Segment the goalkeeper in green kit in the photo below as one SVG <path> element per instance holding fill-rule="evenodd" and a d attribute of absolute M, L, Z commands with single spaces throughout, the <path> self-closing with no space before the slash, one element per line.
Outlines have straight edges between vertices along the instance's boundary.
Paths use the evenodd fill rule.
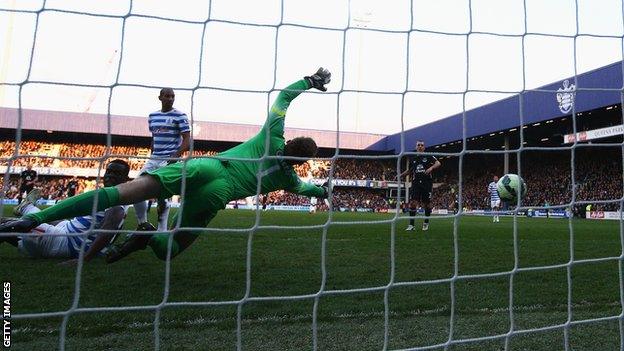
<path fill-rule="evenodd" d="M 65 200 L 49 208 L 0 225 L 0 232 L 26 232 L 40 224 L 72 217 L 91 214 L 96 200 L 96 212 L 118 205 L 126 205 L 153 198 L 169 198 L 173 195 L 181 194 L 183 179 L 186 178 L 184 198 L 179 214 L 181 218 L 180 229 L 175 231 L 170 256 L 174 257 L 191 245 L 198 236 L 197 230 L 206 226 L 229 201 L 282 189 L 305 196 L 323 198 L 328 197 L 328 189 L 300 181 L 292 166 L 300 164 L 316 155 L 317 145 L 312 138 L 300 137 L 284 142 L 284 122 L 287 109 L 292 101 L 302 92 L 311 88 L 326 91 L 325 85 L 330 82 L 331 75 L 328 70 L 321 68 L 315 73 L 290 85 L 281 92 L 272 106 L 265 124 L 257 135 L 247 141 L 212 158 L 193 159 L 175 163 L 140 176 L 129 182 L 88 192 Z M 122 244 L 108 254 L 107 262 L 112 263 L 133 252 L 150 246 L 158 258 L 166 260 L 170 233 L 161 233 L 150 235 L 132 235 Z M 270 157 L 260 160 L 265 155 Z"/>

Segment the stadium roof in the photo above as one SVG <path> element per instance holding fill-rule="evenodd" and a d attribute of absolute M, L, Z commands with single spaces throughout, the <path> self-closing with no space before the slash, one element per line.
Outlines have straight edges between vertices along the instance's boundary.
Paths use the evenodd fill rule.
<path fill-rule="evenodd" d="M 21 129 L 26 130 L 31 130 L 96 134 L 106 134 L 109 129 L 107 115 L 101 114 L 22 109 L 22 118 Z M 195 140 L 235 142 L 242 142 L 257 134 L 261 126 L 253 125 L 198 121 L 193 124 L 193 135 Z M 144 137 L 151 137 L 147 126 L 147 119 L 143 117 L 136 117 L 111 115 L 110 131 L 112 135 Z M 339 146 L 344 149 L 361 150 L 382 139 L 386 135 L 348 132 L 340 131 L 339 136 Z M 285 138 L 289 139 L 299 136 L 306 136 L 314 138 L 320 148 L 335 148 L 337 141 L 337 132 L 294 128 L 285 128 Z M 19 120 L 19 109 L 0 107 L 0 128 L 17 129 Z"/>
<path fill-rule="evenodd" d="M 465 124 L 467 138 L 528 124 L 535 123 L 572 114 L 573 110 L 577 113 L 613 104 L 622 103 L 623 75 L 622 61 L 589 72 L 555 82 L 536 89 L 527 90 L 522 93 L 466 112 Z M 404 136 L 405 150 L 413 150 L 416 140 L 423 139 L 429 147 L 455 141 L 462 140 L 463 112 L 452 116 L 421 126 L 405 131 Z M 369 150 L 392 150 L 398 154 L 401 149 L 401 133 L 396 133 L 385 138 L 368 147 Z M 570 94 L 575 90 L 575 95 Z"/>
<path fill-rule="evenodd" d="M 622 102 L 623 74 L 622 61 L 598 69 L 554 82 L 541 88 L 527 90 L 520 94 L 470 110 L 465 113 L 466 138 L 478 136 L 520 126 L 570 115 L 573 111 L 582 112 Z M 52 131 L 82 133 L 107 134 L 107 115 L 100 114 L 22 109 L 22 129 L 27 130 Z M 404 132 L 405 150 L 413 150 L 416 140 L 422 139 L 431 146 L 462 140 L 463 112 Z M 194 139 L 206 141 L 243 142 L 258 132 L 259 126 L 240 124 L 198 121 L 194 123 Z M 339 136 L 339 147 L 343 149 L 377 151 L 398 153 L 401 149 L 401 133 L 386 136 L 378 134 L 357 133 L 340 131 Z M 145 118 L 111 115 L 110 132 L 114 135 L 126 136 L 149 137 Z M 315 139 L 320 148 L 336 148 L 337 132 L 291 128 L 286 128 L 285 134 L 287 139 L 297 136 L 308 136 Z M 0 128 L 16 129 L 18 125 L 18 109 L 0 107 Z"/>

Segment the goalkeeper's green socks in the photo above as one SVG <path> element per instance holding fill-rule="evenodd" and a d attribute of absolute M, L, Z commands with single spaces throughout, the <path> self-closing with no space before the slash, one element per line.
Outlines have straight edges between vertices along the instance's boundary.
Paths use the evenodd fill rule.
<path fill-rule="evenodd" d="M 34 220 L 39 224 L 76 217 L 76 216 L 91 215 L 93 211 L 93 205 L 97 196 L 97 206 L 96 211 L 101 211 L 114 206 L 119 205 L 119 191 L 114 187 L 107 187 L 88 192 L 66 199 L 55 205 L 36 213 L 29 214 L 24 217 Z"/>
<path fill-rule="evenodd" d="M 152 237 L 148 244 L 150 246 L 157 257 L 162 260 L 166 260 L 168 247 L 169 236 L 174 234 L 158 234 L 153 236 Z M 171 253 L 171 258 L 173 258 L 180 253 L 179 245 L 174 237 L 172 242 Z"/>

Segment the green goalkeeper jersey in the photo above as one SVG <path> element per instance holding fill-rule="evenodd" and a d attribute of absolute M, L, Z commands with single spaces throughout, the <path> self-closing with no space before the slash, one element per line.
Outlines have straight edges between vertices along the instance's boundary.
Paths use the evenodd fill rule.
<path fill-rule="evenodd" d="M 258 194 L 258 181 L 260 181 L 260 194 L 282 189 L 295 193 L 307 196 L 321 197 L 324 193 L 323 188 L 301 181 L 290 164 L 281 159 L 270 159 L 260 160 L 265 154 L 266 147 L 269 146 L 267 156 L 282 156 L 285 144 L 284 133 L 284 127 L 286 111 L 292 101 L 302 92 L 310 88 L 305 79 L 292 84 L 280 93 L 271 108 L 266 122 L 260 132 L 248 141 L 217 155 L 221 158 L 229 173 L 233 198 L 238 199 Z M 240 160 L 227 160 L 227 158 L 237 158 Z"/>

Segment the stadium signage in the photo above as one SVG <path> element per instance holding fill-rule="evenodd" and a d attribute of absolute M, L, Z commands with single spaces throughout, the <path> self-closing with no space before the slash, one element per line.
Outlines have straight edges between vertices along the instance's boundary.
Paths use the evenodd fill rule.
<path fill-rule="evenodd" d="M 624 125 L 619 125 L 603 128 L 580 132 L 573 134 L 568 134 L 564 135 L 564 143 L 574 143 L 575 140 L 580 141 L 584 141 L 603 138 L 624 134 Z"/>
<path fill-rule="evenodd" d="M 587 218 L 596 219 L 604 219 L 605 217 L 605 213 L 602 211 L 592 211 L 588 213 L 587 214 Z"/>
<path fill-rule="evenodd" d="M 307 205 L 268 205 L 267 209 L 271 210 L 284 211 L 308 211 L 310 207 Z M 256 210 L 256 206 L 249 204 L 239 204 L 237 209 L 246 210 Z M 235 209 L 234 205 L 230 203 L 226 205 L 226 209 Z"/>
<path fill-rule="evenodd" d="M 574 98 L 575 84 L 570 84 L 569 80 L 563 80 L 563 87 L 557 90 L 556 98 L 558 103 L 559 110 L 565 114 L 569 113 L 572 109 L 574 104 Z"/>
<path fill-rule="evenodd" d="M 396 182 L 381 181 L 373 180 L 344 179 L 332 179 L 332 186 L 343 187 L 356 187 L 377 188 L 381 188 L 396 187 Z M 316 185 L 321 185 L 325 183 L 328 179 L 311 179 L 310 182 Z"/>
<path fill-rule="evenodd" d="M 340 212 L 374 212 L 374 210 L 370 208 L 352 207 L 339 207 L 338 210 Z"/>
<path fill-rule="evenodd" d="M 362 187 L 367 187 L 368 185 L 368 181 L 364 180 L 343 179 L 336 179 L 332 182 L 334 186 L 343 186 Z"/>
<path fill-rule="evenodd" d="M 87 177 L 95 177 L 103 175 L 103 171 L 99 172 L 98 169 L 74 168 L 66 168 L 44 167 L 32 167 L 39 175 L 70 176 Z M 10 168 L 10 174 L 20 174 L 27 167 L 19 166 L 15 166 Z M 129 178 L 133 178 L 138 177 L 139 171 L 135 170 L 131 170 L 129 174 Z M 0 173 L 7 173 L 7 166 L 0 166 Z"/>
<path fill-rule="evenodd" d="M 58 202 L 55 200 L 49 200 L 41 199 L 36 202 L 37 207 L 38 206 L 51 206 L 56 204 Z M 7 198 L 1 200 L 2 205 L 18 205 L 18 203 L 19 203 L 17 199 L 5 199 Z"/>
<path fill-rule="evenodd" d="M 622 214 L 620 212 L 616 211 L 591 211 L 586 213 L 586 218 L 588 219 L 609 220 L 619 220 L 622 218 Z"/>
<path fill-rule="evenodd" d="M 272 205 L 268 207 L 273 210 L 288 211 L 307 211 L 309 210 L 309 206 L 299 205 Z M 251 206 L 252 208 L 250 209 L 255 209 L 255 206 Z"/>
<path fill-rule="evenodd" d="M 530 209 L 527 211 L 519 211 L 518 214 L 520 216 L 525 216 L 533 218 L 568 218 L 570 215 L 570 213 L 564 210 L 550 210 L 548 213 L 544 210 L 534 210 Z M 493 215 L 493 212 L 490 210 L 465 210 L 464 214 L 470 215 L 489 216 Z M 498 214 L 502 216 L 513 216 L 515 211 L 511 211 L 499 211 Z"/>
<path fill-rule="evenodd" d="M 525 213 L 527 217 L 546 218 L 568 218 L 570 215 L 570 213 L 564 210 L 558 210 L 560 209 L 546 211 L 542 209 L 538 210 L 534 210 L 530 209 Z"/>

